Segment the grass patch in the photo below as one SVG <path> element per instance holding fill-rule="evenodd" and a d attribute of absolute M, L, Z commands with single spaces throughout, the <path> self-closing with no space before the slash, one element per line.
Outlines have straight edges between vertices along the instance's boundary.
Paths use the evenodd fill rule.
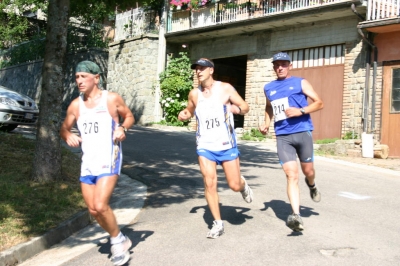
<path fill-rule="evenodd" d="M 321 156 L 326 156 L 330 155 L 331 156 L 335 155 L 334 151 L 332 150 L 327 151 L 319 150 L 314 150 L 314 155 Z"/>
<path fill-rule="evenodd" d="M 326 139 L 318 140 L 313 141 L 317 144 L 323 144 L 336 143 L 334 142 L 340 139 L 338 138 L 334 138 L 330 139 Z"/>
<path fill-rule="evenodd" d="M 26 242 L 33 237 L 39 236 L 55 227 L 72 215 L 87 208 L 81 194 L 79 179 L 80 171 L 80 157 L 63 147 L 62 156 L 62 181 L 43 183 L 35 182 L 31 180 L 32 164 L 35 146 L 35 140 L 26 138 L 19 134 L 13 133 L 0 133 L 0 185 L 1 189 L 0 198 L 0 251 L 7 249 L 20 243 Z"/>
<path fill-rule="evenodd" d="M 161 122 L 152 122 L 148 124 L 152 125 L 155 124 L 160 125 L 171 126 L 182 127 L 186 127 L 188 126 L 187 123 L 179 121 L 171 122 L 167 122 L 164 120 L 159 121 Z"/>
<path fill-rule="evenodd" d="M 258 141 L 262 141 L 266 139 L 266 135 L 263 135 L 259 130 L 255 128 L 251 128 L 251 130 L 249 131 L 244 132 L 241 138 L 243 140 Z"/>

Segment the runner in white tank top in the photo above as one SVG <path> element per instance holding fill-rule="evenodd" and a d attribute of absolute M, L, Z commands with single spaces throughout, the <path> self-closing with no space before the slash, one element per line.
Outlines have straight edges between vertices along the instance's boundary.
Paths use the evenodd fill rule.
<path fill-rule="evenodd" d="M 236 192 L 240 192 L 244 200 L 248 203 L 252 202 L 253 198 L 253 194 L 251 189 L 244 178 L 240 173 L 239 151 L 236 144 L 236 136 L 234 131 L 233 114 L 245 115 L 249 110 L 248 105 L 231 85 L 227 83 L 214 80 L 212 76 L 214 72 L 214 64 L 210 59 L 202 58 L 193 63 L 191 68 L 195 70 L 200 86 L 191 90 L 188 97 L 187 107 L 179 113 L 178 118 L 181 122 L 189 119 L 195 115 L 197 120 L 197 151 L 200 169 L 202 175 L 205 188 L 205 197 L 211 213 L 214 219 L 212 228 L 207 234 L 207 238 L 216 238 L 220 236 L 224 233 L 224 228 L 219 207 L 219 198 L 217 190 L 217 165 L 222 165 L 229 187 Z"/>
<path fill-rule="evenodd" d="M 101 99 L 98 105 L 90 109 L 86 107 L 81 97 L 79 97 L 79 117 L 77 121 L 78 128 L 82 139 L 82 153 L 83 151 L 81 170 L 81 177 L 95 177 L 99 178 L 104 176 L 115 175 L 120 175 L 122 156 L 121 142 L 113 143 L 113 133 L 117 124 L 110 115 L 107 105 L 107 101 L 108 91 L 102 91 Z"/>
<path fill-rule="evenodd" d="M 201 85 L 199 88 L 197 103 L 195 111 L 197 122 L 197 149 L 204 149 L 212 151 L 220 151 L 230 149 L 236 147 L 236 137 L 234 129 L 234 123 L 233 114 L 228 109 L 229 104 L 225 106 L 222 102 L 222 95 L 221 82 L 217 80 L 214 85 L 212 94 L 208 97 L 203 96 Z"/>
<path fill-rule="evenodd" d="M 72 101 L 67 110 L 66 116 L 60 130 L 60 135 L 67 144 L 72 147 L 81 147 L 83 153 L 80 179 L 82 195 L 90 213 L 104 230 L 110 235 L 111 251 L 110 261 L 115 265 L 124 265 L 130 258 L 129 250 L 132 244 L 131 240 L 121 232 L 109 202 L 120 174 L 122 159 L 122 153 L 120 143 L 126 139 L 126 131 L 134 124 L 134 118 L 131 111 L 119 94 L 102 90 L 102 72 L 98 65 L 91 61 L 82 61 L 75 68 L 75 79 L 81 95 Z M 80 136 L 72 132 L 72 128 L 76 123 L 80 132 Z M 123 124 L 116 125 L 121 119 Z"/>

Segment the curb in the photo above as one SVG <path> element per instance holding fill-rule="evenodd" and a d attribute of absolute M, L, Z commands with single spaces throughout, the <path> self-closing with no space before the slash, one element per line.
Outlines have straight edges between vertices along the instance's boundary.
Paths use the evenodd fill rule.
<path fill-rule="evenodd" d="M 0 253 L 0 266 L 11 266 L 16 265 L 30 258 L 67 238 L 74 233 L 82 229 L 91 223 L 91 217 L 88 211 L 82 211 L 72 216 L 69 220 L 62 223 L 54 229 L 46 233 L 42 236 L 34 238 L 27 242 L 23 243 L 4 251 Z"/>

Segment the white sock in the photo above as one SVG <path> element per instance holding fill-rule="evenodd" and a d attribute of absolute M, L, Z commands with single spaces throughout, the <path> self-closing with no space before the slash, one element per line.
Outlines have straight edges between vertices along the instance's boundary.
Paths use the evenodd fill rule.
<path fill-rule="evenodd" d="M 121 231 L 116 237 L 110 237 L 111 246 L 112 245 L 121 243 L 125 240 L 125 236 L 122 233 Z"/>
<path fill-rule="evenodd" d="M 223 226 L 223 221 L 221 220 L 215 220 L 215 222 L 216 222 L 218 226 Z"/>

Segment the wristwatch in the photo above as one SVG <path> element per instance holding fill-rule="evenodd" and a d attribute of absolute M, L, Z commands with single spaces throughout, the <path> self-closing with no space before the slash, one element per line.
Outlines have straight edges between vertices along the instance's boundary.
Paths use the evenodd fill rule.
<path fill-rule="evenodd" d="M 118 127 L 122 127 L 125 133 L 126 131 L 127 133 L 127 127 L 126 129 L 123 125 L 119 125 Z"/>
<path fill-rule="evenodd" d="M 300 111 L 302 114 L 302 115 L 306 114 L 304 108 L 301 108 Z"/>

